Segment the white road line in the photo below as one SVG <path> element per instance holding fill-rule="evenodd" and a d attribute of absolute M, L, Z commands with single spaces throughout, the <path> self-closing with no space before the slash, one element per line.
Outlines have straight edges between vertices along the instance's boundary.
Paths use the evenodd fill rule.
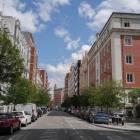
<path fill-rule="evenodd" d="M 73 128 L 74 130 L 76 129 L 74 128 Z"/>
<path fill-rule="evenodd" d="M 79 136 L 82 138 L 83 138 L 83 136 Z"/>
<path fill-rule="evenodd" d="M 66 129 L 64 129 L 66 134 L 67 133 L 68 133 Z"/>
<path fill-rule="evenodd" d="M 103 133 L 99 132 L 99 134 L 103 135 Z"/>
<path fill-rule="evenodd" d="M 78 134 L 79 134 L 77 131 L 75 132 Z"/>
<path fill-rule="evenodd" d="M 5 136 L 1 136 L 0 139 L 4 137 Z"/>
<path fill-rule="evenodd" d="M 108 139 L 112 140 L 112 137 L 111 139 L 108 135 L 107 138 L 110 138 Z"/>

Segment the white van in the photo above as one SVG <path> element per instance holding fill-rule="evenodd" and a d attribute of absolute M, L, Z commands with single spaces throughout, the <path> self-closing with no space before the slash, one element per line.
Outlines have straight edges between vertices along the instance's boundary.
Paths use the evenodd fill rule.
<path fill-rule="evenodd" d="M 37 114 L 36 104 L 30 103 L 26 103 L 24 104 L 17 104 L 16 107 L 16 111 L 24 111 L 24 110 L 28 112 L 30 115 L 31 113 L 31 118 L 33 122 L 38 119 Z"/>

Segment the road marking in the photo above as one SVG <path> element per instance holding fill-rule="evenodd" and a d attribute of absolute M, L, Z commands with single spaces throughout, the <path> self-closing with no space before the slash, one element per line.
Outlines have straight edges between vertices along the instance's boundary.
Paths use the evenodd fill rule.
<path fill-rule="evenodd" d="M 75 132 L 78 134 L 79 134 L 77 131 Z"/>
<path fill-rule="evenodd" d="M 0 138 L 3 138 L 5 136 L 1 136 Z"/>
<path fill-rule="evenodd" d="M 111 139 L 108 135 L 107 138 L 110 138 L 108 139 L 112 140 L 112 137 Z"/>
<path fill-rule="evenodd" d="M 66 129 L 64 129 L 66 134 L 67 133 L 68 133 Z"/>
<path fill-rule="evenodd" d="M 103 135 L 103 133 L 99 132 L 99 134 Z"/>
<path fill-rule="evenodd" d="M 82 138 L 83 138 L 83 136 L 79 136 Z"/>

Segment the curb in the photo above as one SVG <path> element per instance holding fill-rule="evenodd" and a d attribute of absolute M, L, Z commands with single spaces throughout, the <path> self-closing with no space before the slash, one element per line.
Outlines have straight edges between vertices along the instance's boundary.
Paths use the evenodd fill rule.
<path fill-rule="evenodd" d="M 110 129 L 118 130 L 122 130 L 127 131 L 140 132 L 140 130 L 127 129 L 115 128 L 112 127 L 112 129 L 111 127 L 103 126 L 93 123 L 91 124 L 99 127 L 101 127 Z"/>

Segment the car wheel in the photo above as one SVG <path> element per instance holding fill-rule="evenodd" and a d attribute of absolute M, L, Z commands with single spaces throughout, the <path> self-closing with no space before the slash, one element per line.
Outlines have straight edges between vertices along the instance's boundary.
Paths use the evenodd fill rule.
<path fill-rule="evenodd" d="M 29 124 L 31 124 L 33 122 L 30 120 Z"/>
<path fill-rule="evenodd" d="M 19 123 L 18 130 L 21 130 L 21 123 Z"/>
<path fill-rule="evenodd" d="M 27 119 L 24 126 L 26 127 L 27 125 Z"/>
<path fill-rule="evenodd" d="M 33 122 L 35 122 L 35 118 L 33 118 Z"/>
<path fill-rule="evenodd" d="M 37 116 L 36 119 L 37 120 L 38 120 Z"/>
<path fill-rule="evenodd" d="M 9 134 L 12 135 L 13 133 L 13 126 L 11 125 L 9 130 Z"/>
<path fill-rule="evenodd" d="M 95 123 L 96 123 L 95 119 L 94 122 Z"/>

